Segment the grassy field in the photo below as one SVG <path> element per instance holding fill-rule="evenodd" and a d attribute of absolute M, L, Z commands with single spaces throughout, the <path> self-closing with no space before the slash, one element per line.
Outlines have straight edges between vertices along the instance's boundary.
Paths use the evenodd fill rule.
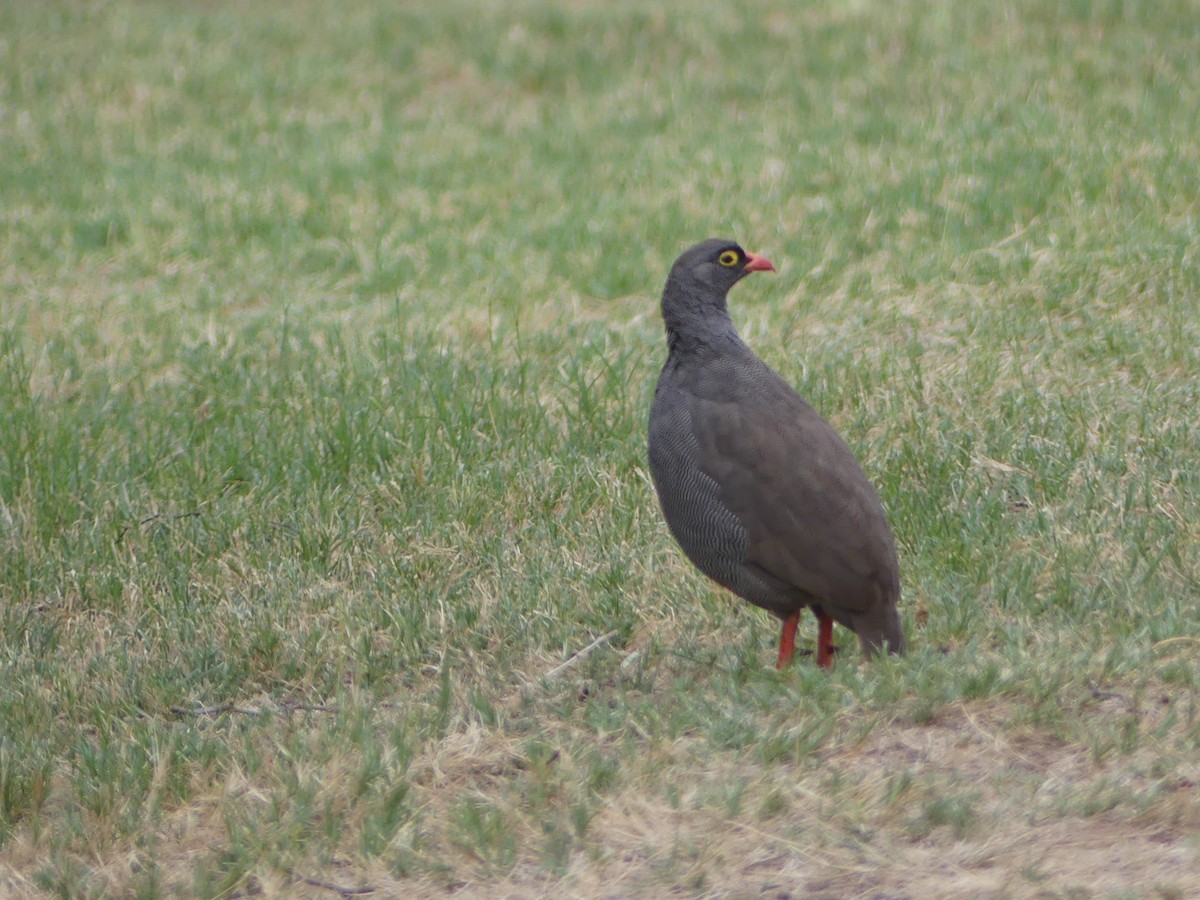
<path fill-rule="evenodd" d="M 1183 898 L 1200 896 L 1200 13 L 1197 2 L 769 2 L 259 3 L 107 2 L 0 3 L 0 896 L 13 897 L 633 896 Z M 732 236 L 780 268 L 739 285 L 730 300 L 743 336 L 845 434 L 880 490 L 899 541 L 911 655 L 867 665 L 847 651 L 828 675 L 807 659 L 774 672 L 775 621 L 703 581 L 669 539 L 647 479 L 644 444 L 650 393 L 666 351 L 656 304 L 671 261 L 690 243 Z"/>

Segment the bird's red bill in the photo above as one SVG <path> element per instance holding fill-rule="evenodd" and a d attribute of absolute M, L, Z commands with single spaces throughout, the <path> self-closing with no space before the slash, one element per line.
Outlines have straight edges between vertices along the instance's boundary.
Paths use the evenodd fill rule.
<path fill-rule="evenodd" d="M 744 271 L 748 272 L 759 271 L 776 271 L 774 266 L 769 260 L 762 256 L 747 252 L 746 255 L 748 261 L 744 267 Z"/>

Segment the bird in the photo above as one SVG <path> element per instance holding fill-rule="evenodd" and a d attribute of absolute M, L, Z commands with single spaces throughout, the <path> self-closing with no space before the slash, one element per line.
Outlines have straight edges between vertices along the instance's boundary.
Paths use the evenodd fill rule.
<path fill-rule="evenodd" d="M 833 666 L 833 623 L 854 631 L 867 658 L 881 651 L 904 654 L 908 648 L 899 612 L 900 578 L 895 539 L 880 499 L 846 442 L 784 379 L 759 358 L 738 334 L 727 309 L 728 290 L 752 272 L 776 272 L 773 263 L 727 239 L 708 239 L 688 249 L 673 263 L 662 295 L 661 308 L 669 351 L 655 390 L 648 423 L 648 462 L 651 476 L 667 527 L 689 560 L 708 578 L 783 621 L 776 667 L 781 669 L 792 659 L 801 611 L 811 609 L 818 621 L 817 665 L 824 670 Z"/>

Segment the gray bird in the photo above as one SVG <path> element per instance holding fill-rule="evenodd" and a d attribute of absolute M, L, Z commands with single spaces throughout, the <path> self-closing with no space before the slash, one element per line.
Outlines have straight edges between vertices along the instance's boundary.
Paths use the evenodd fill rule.
<path fill-rule="evenodd" d="M 726 308 L 728 289 L 753 271 L 776 271 L 771 262 L 727 240 L 712 239 L 693 246 L 674 262 L 661 299 L 669 353 L 657 385 L 649 421 L 649 466 L 666 522 L 687 557 L 709 578 L 783 620 L 777 667 L 791 659 L 799 615 L 808 606 L 818 619 L 817 663 L 822 669 L 832 666 L 832 622 L 853 630 L 868 657 L 881 649 L 903 654 L 907 646 L 897 607 L 900 593 L 899 570 L 894 538 L 879 499 L 848 446 L 825 420 L 739 338 Z"/>

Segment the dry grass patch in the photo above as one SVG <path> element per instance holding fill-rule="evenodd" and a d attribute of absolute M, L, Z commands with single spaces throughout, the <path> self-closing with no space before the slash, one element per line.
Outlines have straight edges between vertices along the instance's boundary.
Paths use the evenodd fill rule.
<path fill-rule="evenodd" d="M 898 716 L 865 732 L 854 726 L 864 710 L 842 714 L 829 737 L 808 756 L 767 760 L 752 744 L 737 752 L 714 750 L 712 736 L 689 731 L 665 740 L 650 717 L 604 736 L 563 725 L 561 715 L 541 722 L 545 729 L 522 739 L 474 723 L 430 745 L 414 764 L 414 789 L 426 823 L 428 847 L 442 845 L 453 879 L 420 877 L 403 887 L 433 896 L 449 889 L 466 896 L 650 896 L 668 890 L 694 896 L 981 896 L 1140 895 L 1185 896 L 1196 887 L 1200 848 L 1194 836 L 1200 825 L 1200 765 L 1186 757 L 1194 700 L 1162 686 L 1144 690 L 1137 702 L 1118 692 L 1097 690 L 1070 699 L 1077 710 L 1055 728 L 1029 724 L 1021 703 L 998 700 L 947 705 L 919 723 Z M 551 824 L 573 804 L 589 804 L 592 811 L 552 879 L 541 856 Z M 501 861 L 464 841 L 463 809 L 493 820 L 510 838 Z M 575 791 L 593 775 L 598 754 L 609 756 L 621 774 L 597 791 Z M 613 684 L 578 691 L 578 704 L 603 703 Z M 765 741 L 778 737 L 778 723 L 771 716 L 757 719 Z M 514 704 L 528 709 L 535 682 L 530 681 Z M 1164 776 L 1163 755 L 1178 763 Z M 1105 746 L 1106 734 L 1127 747 Z"/>

